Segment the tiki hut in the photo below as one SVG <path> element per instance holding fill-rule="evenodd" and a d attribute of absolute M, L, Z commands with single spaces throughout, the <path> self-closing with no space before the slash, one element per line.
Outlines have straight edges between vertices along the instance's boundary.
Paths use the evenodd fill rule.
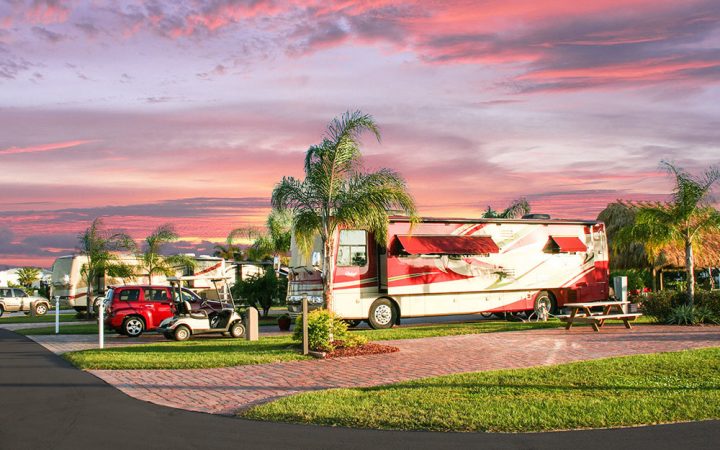
<path fill-rule="evenodd" d="M 633 202 L 619 200 L 610 204 L 598 215 L 598 219 L 606 224 L 606 229 L 610 251 L 610 266 L 612 270 L 633 269 L 651 269 L 654 273 L 660 273 L 662 287 L 662 272 L 670 270 L 677 271 L 685 270 L 685 251 L 682 245 L 673 244 L 664 246 L 651 262 L 643 242 L 637 242 L 623 248 L 613 245 L 613 240 L 618 231 L 624 227 L 634 224 L 637 209 L 644 206 L 669 207 L 667 203 Z M 719 268 L 720 264 L 720 231 L 703 234 L 694 249 L 694 257 L 696 270 Z"/>

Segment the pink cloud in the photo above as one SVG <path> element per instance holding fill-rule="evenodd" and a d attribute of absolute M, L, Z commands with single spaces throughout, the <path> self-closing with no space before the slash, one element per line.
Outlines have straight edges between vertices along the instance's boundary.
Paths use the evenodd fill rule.
<path fill-rule="evenodd" d="M 48 25 L 49 24 L 65 22 L 70 14 L 69 8 L 61 3 L 59 0 L 33 0 L 32 4 L 26 11 L 25 15 L 28 21 L 32 23 Z"/>
<path fill-rule="evenodd" d="M 70 148 L 94 142 L 94 140 L 74 140 L 72 141 L 68 141 L 52 143 L 26 147 L 11 147 L 0 149 L 0 156 L 4 155 L 28 153 L 47 152 Z"/>

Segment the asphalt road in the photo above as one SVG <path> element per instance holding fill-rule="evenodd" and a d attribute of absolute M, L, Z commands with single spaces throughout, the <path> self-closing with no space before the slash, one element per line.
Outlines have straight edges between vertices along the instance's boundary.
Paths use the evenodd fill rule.
<path fill-rule="evenodd" d="M 380 431 L 256 422 L 177 410 L 146 403 L 129 397 L 91 375 L 76 369 L 67 362 L 26 338 L 6 330 L 0 330 L 0 450 L 38 449 L 164 449 L 315 448 L 367 448 L 378 449 L 469 448 L 538 449 L 547 448 L 618 449 L 623 448 L 642 449 L 715 448 L 720 439 L 720 421 L 608 430 L 598 430 L 529 434 L 445 433 Z"/>

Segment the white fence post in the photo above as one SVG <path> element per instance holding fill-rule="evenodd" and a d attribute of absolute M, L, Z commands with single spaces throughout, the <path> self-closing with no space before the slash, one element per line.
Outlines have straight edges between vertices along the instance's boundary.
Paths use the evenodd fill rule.
<path fill-rule="evenodd" d="M 55 310 L 56 308 L 55 315 L 55 334 L 59 334 L 59 330 L 60 314 L 59 306 L 60 296 L 55 296 Z"/>
<path fill-rule="evenodd" d="M 102 349 L 104 348 L 104 301 L 99 302 L 98 324 L 99 348 Z"/>

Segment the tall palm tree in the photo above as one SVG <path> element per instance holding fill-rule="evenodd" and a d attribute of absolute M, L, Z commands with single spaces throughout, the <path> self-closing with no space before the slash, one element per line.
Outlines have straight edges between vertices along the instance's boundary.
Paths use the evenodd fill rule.
<path fill-rule="evenodd" d="M 481 217 L 484 218 L 517 218 L 529 213 L 532 209 L 525 197 L 514 200 L 510 205 L 510 206 L 501 212 L 495 210 L 489 205 Z"/>
<path fill-rule="evenodd" d="M 330 122 L 322 142 L 308 149 L 305 158 L 305 179 L 301 180 L 291 177 L 284 177 L 273 190 L 272 205 L 278 210 L 292 210 L 293 234 L 301 247 L 306 250 L 310 249 L 315 236 L 320 235 L 323 247 L 323 282 L 325 306 L 332 309 L 334 263 L 333 259 L 335 238 L 340 227 L 364 228 L 373 233 L 378 243 L 385 244 L 388 222 L 388 210 L 397 210 L 414 217 L 416 212 L 415 201 L 409 193 L 404 179 L 396 172 L 385 168 L 372 172 L 365 172 L 362 166 L 359 146 L 361 133 L 370 132 L 380 141 L 380 131 L 372 117 L 359 111 L 347 112 Z"/>
<path fill-rule="evenodd" d="M 39 279 L 40 275 L 40 268 L 26 266 L 21 268 L 17 269 L 16 274 L 20 285 L 27 289 L 31 289 L 33 283 Z"/>
<path fill-rule="evenodd" d="M 101 218 L 96 218 L 88 228 L 79 237 L 79 253 L 87 258 L 87 262 L 81 266 L 81 274 L 87 285 L 87 307 L 88 317 L 92 317 L 94 313 L 93 284 L 100 277 L 106 274 L 115 277 L 127 277 L 133 275 L 133 268 L 121 261 L 115 252 L 122 250 L 135 250 L 135 243 L 131 237 L 124 233 L 112 233 L 105 230 Z"/>
<path fill-rule="evenodd" d="M 145 240 L 143 252 L 138 254 L 139 263 L 138 268 L 143 276 L 147 276 L 151 285 L 153 275 L 173 276 L 178 268 L 194 268 L 196 264 L 194 259 L 190 256 L 179 254 L 178 255 L 166 256 L 161 255 L 160 251 L 163 245 L 177 240 L 178 236 L 171 224 L 163 224 L 150 234 Z"/>
<path fill-rule="evenodd" d="M 694 249 L 707 231 L 720 229 L 720 213 L 710 205 L 708 197 L 711 189 L 720 177 L 720 170 L 713 168 L 706 170 L 703 175 L 697 178 L 668 162 L 662 161 L 662 166 L 676 179 L 671 202 L 665 205 L 647 205 L 639 207 L 636 212 L 635 223 L 624 232 L 636 240 L 647 242 L 650 248 L 657 249 L 664 245 L 671 244 L 683 245 L 685 252 L 685 263 L 687 274 L 687 295 L 689 304 L 693 305 L 695 280 L 694 269 Z"/>

